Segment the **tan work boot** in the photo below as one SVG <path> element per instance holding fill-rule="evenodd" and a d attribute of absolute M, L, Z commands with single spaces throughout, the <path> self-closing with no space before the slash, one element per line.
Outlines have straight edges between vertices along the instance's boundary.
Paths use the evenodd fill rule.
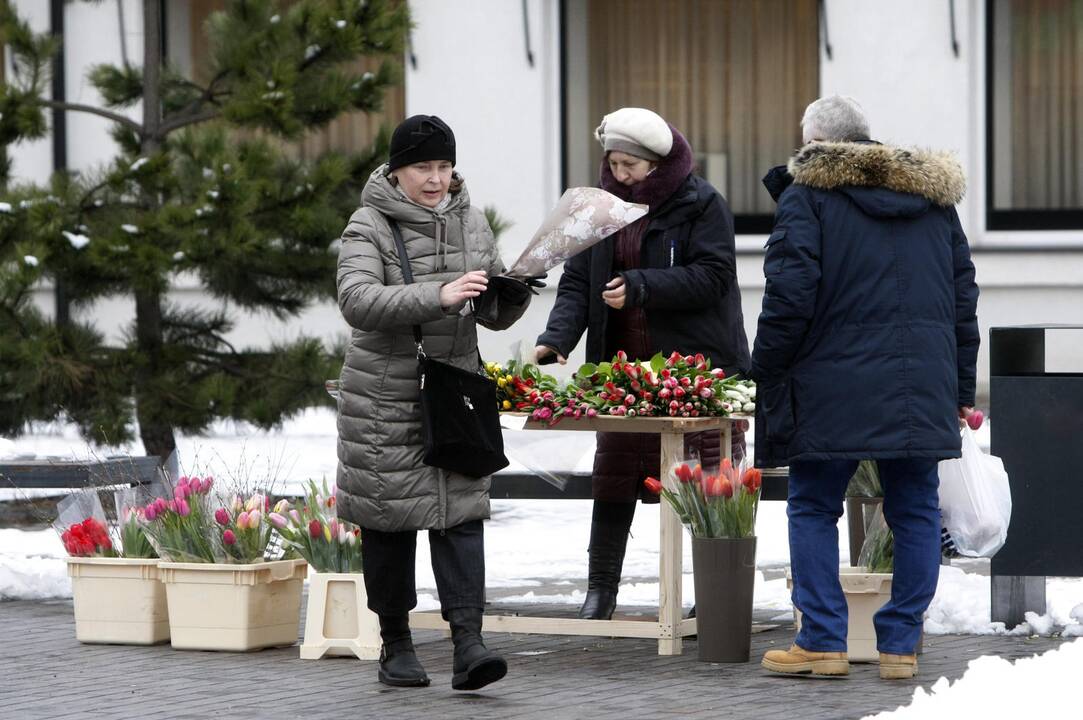
<path fill-rule="evenodd" d="M 806 674 L 832 676 L 849 675 L 849 664 L 846 652 L 810 652 L 795 644 L 788 651 L 778 650 L 769 651 L 764 655 L 761 665 L 769 671 L 785 674 Z"/>
<path fill-rule="evenodd" d="M 917 675 L 918 667 L 916 655 L 912 654 L 908 655 L 900 655 L 884 653 L 880 653 L 880 669 L 879 671 L 881 679 L 908 679 Z"/>

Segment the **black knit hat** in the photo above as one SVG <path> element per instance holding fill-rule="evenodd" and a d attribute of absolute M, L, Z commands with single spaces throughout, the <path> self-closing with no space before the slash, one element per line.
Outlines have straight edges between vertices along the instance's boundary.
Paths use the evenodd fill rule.
<path fill-rule="evenodd" d="M 388 169 L 393 170 L 417 162 L 440 160 L 448 160 L 454 165 L 456 161 L 456 152 L 454 135 L 450 127 L 438 117 L 433 115 L 416 115 L 406 119 L 396 127 L 391 138 L 389 154 Z"/>

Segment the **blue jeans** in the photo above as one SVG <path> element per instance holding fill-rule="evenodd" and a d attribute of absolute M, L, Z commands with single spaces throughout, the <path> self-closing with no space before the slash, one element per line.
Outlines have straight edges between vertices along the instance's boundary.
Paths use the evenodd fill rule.
<path fill-rule="evenodd" d="M 795 643 L 810 652 L 845 652 L 847 648 L 848 608 L 839 580 L 838 521 L 842 514 L 845 489 L 858 464 L 855 460 L 795 461 L 789 467 L 788 517 L 794 604 L 802 613 L 802 624 Z M 937 462 L 929 458 L 878 460 L 884 495 L 884 516 L 895 537 L 894 568 L 891 599 L 876 613 L 874 620 L 879 652 L 895 654 L 913 654 L 919 640 L 924 614 L 934 596 L 939 574 L 941 517 L 939 512 Z"/>

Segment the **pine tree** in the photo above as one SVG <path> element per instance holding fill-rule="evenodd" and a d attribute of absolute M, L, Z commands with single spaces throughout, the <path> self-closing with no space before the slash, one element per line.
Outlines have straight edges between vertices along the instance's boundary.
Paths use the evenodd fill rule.
<path fill-rule="evenodd" d="M 0 41 L 10 49 L 15 71 L 0 86 L 0 337 L 0 433 L 18 433 L 28 421 L 67 416 L 95 443 L 130 440 L 136 423 L 146 452 L 164 459 L 175 449 L 175 431 L 198 432 L 217 418 L 232 418 L 271 428 L 302 408 L 327 401 L 323 381 L 336 374 L 342 358 L 311 337 L 257 351 L 234 348 L 225 338 L 232 325 L 229 315 L 167 304 L 169 284 L 181 273 L 197 275 L 208 296 L 241 308 L 292 317 L 314 300 L 334 297 L 335 239 L 357 203 L 361 186 L 386 149 L 386 128 L 369 153 L 355 156 L 331 153 L 309 162 L 299 161 L 286 144 L 348 112 L 379 110 L 384 91 L 398 79 L 393 57 L 400 55 L 409 20 L 402 0 L 230 0 L 206 22 L 209 82 L 199 85 L 162 63 L 160 0 L 143 0 L 145 42 L 142 67 L 103 65 L 91 68 L 87 77 L 104 99 L 104 108 L 49 101 L 45 96 L 57 41 L 34 33 L 7 0 L 0 0 Z M 104 167 L 85 173 L 60 172 L 44 186 L 10 184 L 7 150 L 11 143 L 47 134 L 45 111 L 53 107 L 108 117 L 121 153 Z M 29 293 L 41 279 L 62 284 L 76 311 L 105 296 L 123 295 L 135 303 L 135 320 L 122 346 L 109 346 L 91 318 L 59 324 L 35 310 Z M 364 56 L 384 59 L 376 73 L 354 69 Z M 118 112 L 142 102 L 141 123 Z"/>

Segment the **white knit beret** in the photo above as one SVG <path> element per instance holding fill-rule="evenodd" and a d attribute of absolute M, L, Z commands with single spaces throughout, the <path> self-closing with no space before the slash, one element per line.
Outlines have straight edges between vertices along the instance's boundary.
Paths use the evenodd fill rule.
<path fill-rule="evenodd" d="M 652 161 L 660 160 L 669 154 L 673 144 L 673 135 L 666 121 L 655 112 L 643 108 L 625 107 L 604 116 L 601 125 L 595 130 L 595 137 L 602 145 L 605 151 L 620 151 Z"/>

